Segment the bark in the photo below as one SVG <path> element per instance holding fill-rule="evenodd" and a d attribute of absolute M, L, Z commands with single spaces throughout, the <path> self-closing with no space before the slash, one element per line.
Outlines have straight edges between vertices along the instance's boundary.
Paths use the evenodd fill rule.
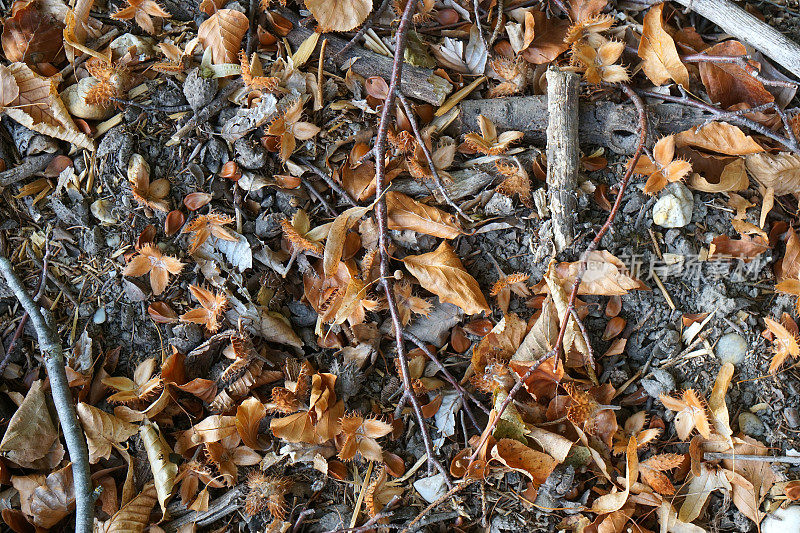
<path fill-rule="evenodd" d="M 580 152 L 578 139 L 579 101 L 579 76 L 573 73 L 551 68 L 546 73 L 548 89 L 548 109 L 549 119 L 546 133 L 547 141 L 547 177 L 549 209 L 552 215 L 554 241 L 557 252 L 561 252 L 571 244 L 574 239 L 574 224 L 577 207 L 576 191 Z"/>

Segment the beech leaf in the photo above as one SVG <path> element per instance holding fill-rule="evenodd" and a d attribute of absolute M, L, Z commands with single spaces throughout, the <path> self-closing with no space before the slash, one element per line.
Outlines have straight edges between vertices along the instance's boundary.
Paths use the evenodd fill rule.
<path fill-rule="evenodd" d="M 624 491 L 616 491 L 599 497 L 592 503 L 592 511 L 598 514 L 605 514 L 617 511 L 623 507 L 628 499 L 630 492 L 630 485 L 637 479 L 639 470 L 638 463 L 637 447 L 638 447 L 636 438 L 632 436 L 628 442 L 626 454 L 627 455 L 626 470 L 625 487 Z"/>
<path fill-rule="evenodd" d="M 77 405 L 77 413 L 87 438 L 89 449 L 89 460 L 92 465 L 102 459 L 108 459 L 114 447 L 136 434 L 138 430 L 136 426 L 124 421 L 117 417 L 82 402 Z"/>
<path fill-rule="evenodd" d="M 638 51 L 639 57 L 643 59 L 642 67 L 645 74 L 655 85 L 659 86 L 671 80 L 688 89 L 689 85 L 689 77 L 687 68 L 681 61 L 674 41 L 668 32 L 663 27 L 662 14 L 664 3 L 652 6 L 644 18 L 642 35 Z"/>
<path fill-rule="evenodd" d="M 452 247 L 446 242 L 442 242 L 435 251 L 423 254 L 406 256 L 403 261 L 411 274 L 415 276 L 423 287 L 439 297 L 440 301 L 451 303 L 460 307 L 468 314 L 476 314 L 484 311 L 491 314 L 491 310 L 483 294 L 477 281 L 467 273 Z"/>
<path fill-rule="evenodd" d="M 538 487 L 546 480 L 558 463 L 554 458 L 547 454 L 533 450 L 517 440 L 505 438 L 499 440 L 491 452 L 493 457 L 506 466 L 530 478 L 534 486 Z"/>
<path fill-rule="evenodd" d="M 323 32 L 332 31 L 342 32 L 351 30 L 362 24 L 372 10 L 372 0 L 304 0 L 305 5 L 315 18 Z"/>
<path fill-rule="evenodd" d="M 324 273 L 325 277 L 330 277 L 335 274 L 343 253 L 347 231 L 361 219 L 373 206 L 362 207 L 357 206 L 348 209 L 336 217 L 330 227 L 328 233 L 325 245 L 323 259 Z"/>
<path fill-rule="evenodd" d="M 765 152 L 746 156 L 746 166 L 748 171 L 762 186 L 773 188 L 775 196 L 800 193 L 800 156 L 789 152 L 783 152 L 772 154 Z"/>
<path fill-rule="evenodd" d="M 74 488 L 71 463 L 63 468 L 53 472 L 46 476 L 38 474 L 26 476 L 13 476 L 11 480 L 13 485 L 19 492 L 21 510 L 30 520 L 33 524 L 41 528 L 51 528 L 73 511 L 75 500 Z"/>
<path fill-rule="evenodd" d="M 30 387 L 23 401 L 17 409 L 9 422 L 0 445 L 0 453 L 13 462 L 27 468 L 36 468 L 41 460 L 60 448 L 60 455 L 53 458 L 56 464 L 60 461 L 64 453 L 63 448 L 58 440 L 58 432 L 53 420 L 46 402 L 46 397 L 41 380 L 37 380 Z"/>
<path fill-rule="evenodd" d="M 247 16 L 239 11 L 228 9 L 221 9 L 201 24 L 198 30 L 198 37 L 204 48 L 210 48 L 213 64 L 228 64 L 237 62 L 237 56 L 243 39 L 249 28 L 249 21 Z"/>
<path fill-rule="evenodd" d="M 156 489 L 153 482 L 149 482 L 144 487 L 141 493 L 127 503 L 107 521 L 103 524 L 100 530 L 106 533 L 141 533 L 150 522 L 150 513 L 157 500 L 156 495 Z"/>
<path fill-rule="evenodd" d="M 392 230 L 410 230 L 440 238 L 453 239 L 463 233 L 455 217 L 435 207 L 421 203 L 399 192 L 390 191 L 386 195 L 386 201 L 388 221 L 388 228 Z"/>
<path fill-rule="evenodd" d="M 725 122 L 712 122 L 700 128 L 691 128 L 676 135 L 675 140 L 676 147 L 688 146 L 727 155 L 749 155 L 765 151 L 751 136 L 745 134 L 740 128 Z"/>

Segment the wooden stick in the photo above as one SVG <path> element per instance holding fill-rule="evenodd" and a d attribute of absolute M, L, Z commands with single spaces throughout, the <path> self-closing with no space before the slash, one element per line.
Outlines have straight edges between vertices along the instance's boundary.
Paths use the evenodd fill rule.
<path fill-rule="evenodd" d="M 547 177 L 549 208 L 552 214 L 554 241 L 557 252 L 561 252 L 571 244 L 575 237 L 574 226 L 577 204 L 576 192 L 579 163 L 578 126 L 578 114 L 579 78 L 577 74 L 560 70 L 556 68 L 551 68 L 546 72 L 548 105 L 547 152 Z"/>
<path fill-rule="evenodd" d="M 53 400 L 64 436 L 72 467 L 76 506 L 75 533 L 91 533 L 93 529 L 94 503 L 92 483 L 90 473 L 88 447 L 84 431 L 77 417 L 77 413 L 69 387 L 65 369 L 65 360 L 60 340 L 46 321 L 39 307 L 30 295 L 17 275 L 8 259 L 0 255 L 0 270 L 8 285 L 28 315 L 38 337 L 40 351 L 44 361 L 50 383 Z"/>
<path fill-rule="evenodd" d="M 490 119 L 500 131 L 516 130 L 525 132 L 524 143 L 543 143 L 546 138 L 546 130 L 548 123 L 547 96 L 526 96 L 490 99 L 470 100 L 461 101 L 460 114 L 454 127 L 461 132 L 477 131 L 477 115 L 482 115 Z M 578 139 L 581 145 L 602 146 L 616 153 L 630 155 L 635 151 L 638 139 L 638 116 L 635 107 L 630 104 L 618 104 L 608 101 L 591 102 L 582 101 L 579 106 L 579 122 Z M 714 115 L 706 111 L 679 104 L 665 103 L 648 106 L 649 128 L 660 136 L 683 131 L 701 124 Z"/>
<path fill-rule="evenodd" d="M 728 0 L 675 0 L 680 4 L 709 20 L 731 35 L 749 44 L 781 65 L 800 79 L 800 45 L 790 39 L 771 26 L 763 22 Z"/>
<path fill-rule="evenodd" d="M 704 452 L 704 459 L 709 460 L 721 460 L 719 459 L 730 460 L 749 461 L 764 462 L 785 463 L 789 464 L 800 465 L 800 456 L 780 456 L 735 454 L 718 452 Z"/>
<path fill-rule="evenodd" d="M 345 54 L 339 55 L 339 51 L 343 49 L 348 45 L 348 41 L 332 35 L 325 35 L 328 40 L 327 49 L 329 56 L 325 63 L 338 67 L 351 57 L 359 57 L 351 66 L 353 72 L 365 77 L 380 76 L 388 81 L 392 73 L 393 62 L 391 58 L 373 52 L 359 46 L 354 46 Z M 440 107 L 452 89 L 452 85 L 442 77 L 434 74 L 432 70 L 404 64 L 404 74 L 400 82 L 400 89 L 406 97 L 417 99 Z M 295 49 L 312 34 L 313 30 L 302 25 L 299 17 L 288 9 L 280 9 L 279 13 L 293 23 L 294 27 L 287 37 L 288 41 Z"/>

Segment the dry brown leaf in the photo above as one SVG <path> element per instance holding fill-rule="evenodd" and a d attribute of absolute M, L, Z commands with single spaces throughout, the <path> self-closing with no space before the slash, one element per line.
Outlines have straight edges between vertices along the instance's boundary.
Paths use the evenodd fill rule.
<path fill-rule="evenodd" d="M 102 523 L 98 529 L 104 533 L 141 533 L 150 522 L 150 513 L 157 500 L 156 497 L 156 490 L 153 482 L 149 482 L 144 487 L 141 493 L 131 500 L 126 504 L 106 522 Z"/>
<path fill-rule="evenodd" d="M 363 23 L 372 10 L 372 0 L 304 0 L 305 5 L 314 16 L 318 23 L 322 32 L 343 32 L 352 30 Z"/>
<path fill-rule="evenodd" d="M 138 429 L 135 425 L 131 424 L 103 411 L 85 403 L 81 402 L 77 407 L 77 413 L 87 438 L 89 449 L 89 458 L 90 464 L 96 464 L 101 458 L 108 459 L 112 451 L 116 447 L 137 433 Z"/>
<path fill-rule="evenodd" d="M 643 282 L 630 276 L 624 263 L 606 250 L 589 252 L 584 259 L 587 263 L 586 270 L 579 287 L 578 294 L 583 295 L 601 295 L 610 296 L 627 294 L 631 290 L 650 290 Z M 562 285 L 571 287 L 581 266 L 581 261 L 567 263 L 559 263 L 555 270 L 556 275 L 561 279 Z"/>
<path fill-rule="evenodd" d="M 513 439 L 504 438 L 499 440 L 491 451 L 492 459 L 498 461 L 509 468 L 526 476 L 532 481 L 535 488 L 543 483 L 558 464 L 556 460 L 548 454 L 536 451 Z"/>
<path fill-rule="evenodd" d="M 22 62 L 31 64 L 56 62 L 59 58 L 63 59 L 62 33 L 64 26 L 64 12 L 59 13 L 57 2 L 38 1 L 15 2 L 12 11 L 12 15 L 3 21 L 2 48 L 7 60 L 11 62 Z"/>
<path fill-rule="evenodd" d="M 592 511 L 598 514 L 605 514 L 617 511 L 625 505 L 630 493 L 630 486 L 638 478 L 639 470 L 637 446 L 637 442 L 635 437 L 631 437 L 627 447 L 627 451 L 625 487 L 624 491 L 619 492 L 615 486 L 614 492 L 599 497 L 592 503 Z"/>
<path fill-rule="evenodd" d="M 348 209 L 336 217 L 330 227 L 328 232 L 323 254 L 323 271 L 326 278 L 334 275 L 342 258 L 347 232 L 352 227 L 373 207 L 371 205 L 366 207 L 357 206 Z"/>
<path fill-rule="evenodd" d="M 198 37 L 204 48 L 210 48 L 213 64 L 237 63 L 237 56 L 244 36 L 249 28 L 249 21 L 246 15 L 238 11 L 229 9 L 221 9 L 202 23 L 198 30 Z"/>
<path fill-rule="evenodd" d="M 749 179 L 747 175 L 744 158 L 736 158 L 722 166 L 722 170 L 718 176 L 711 176 L 704 172 L 705 176 L 694 172 L 687 181 L 687 185 L 692 189 L 707 192 L 726 192 L 746 190 L 749 186 Z M 683 154 L 688 154 L 688 158 L 695 170 L 702 170 L 698 160 L 705 157 L 693 150 L 682 151 Z M 692 156 L 697 153 L 697 157 Z M 719 168 L 719 162 L 716 167 Z"/>
<path fill-rule="evenodd" d="M 717 102 L 724 108 L 728 108 L 737 104 L 745 103 L 751 107 L 755 107 L 774 101 L 774 97 L 765 88 L 762 83 L 738 65 L 731 63 L 703 61 L 698 65 L 702 81 L 712 102 Z M 749 55 L 743 44 L 735 40 L 730 40 L 715 45 L 703 51 L 710 56 L 743 57 Z M 756 67 L 757 63 L 751 61 L 751 66 Z"/>
<path fill-rule="evenodd" d="M 0 445 L 0 453 L 9 460 L 25 468 L 53 467 L 60 462 L 65 452 L 58 439 L 58 431 L 49 410 L 42 380 L 37 380 L 30 387 L 23 401 L 17 409 L 9 422 Z"/>
<path fill-rule="evenodd" d="M 586 339 L 580 331 L 574 318 L 568 315 L 568 295 L 564 287 L 567 283 L 571 286 L 573 282 L 565 281 L 556 271 L 555 261 L 551 261 L 544 279 L 552 298 L 559 324 L 563 325 L 564 321 L 568 321 L 563 342 L 564 351 L 567 356 L 564 364 L 571 367 L 582 366 L 594 368 L 595 362 L 591 357 L 591 351 Z M 577 352 L 577 358 L 571 356 L 572 352 Z"/>
<path fill-rule="evenodd" d="M 235 423 L 238 433 L 243 443 L 247 446 L 254 449 L 263 449 L 264 447 L 259 438 L 259 426 L 261 421 L 266 415 L 266 409 L 263 403 L 254 397 L 250 397 L 243 401 L 237 408 Z"/>
<path fill-rule="evenodd" d="M 461 308 L 468 314 L 476 314 L 484 311 L 491 314 L 491 310 L 476 280 L 466 272 L 463 265 L 451 246 L 446 242 L 442 242 L 435 251 L 424 254 L 407 256 L 402 260 L 411 274 L 415 276 L 423 287 L 439 297 L 440 301 L 454 304 Z"/>
<path fill-rule="evenodd" d="M 555 459 L 559 463 L 564 462 L 572 448 L 574 442 L 562 436 L 537 427 L 533 426 L 526 435 L 534 440 L 544 451 Z"/>
<path fill-rule="evenodd" d="M 570 21 L 557 17 L 548 17 L 544 12 L 537 9 L 530 10 L 530 16 L 533 20 L 534 36 L 527 48 L 520 53 L 525 60 L 534 64 L 548 64 L 570 47 L 565 41 L 570 25 Z"/>
<path fill-rule="evenodd" d="M 69 464 L 63 468 L 53 472 L 46 476 L 38 474 L 26 476 L 12 476 L 11 480 L 13 485 L 19 492 L 21 510 L 33 524 L 40 528 L 52 528 L 73 511 L 75 502 L 73 478 L 71 464 Z"/>
<path fill-rule="evenodd" d="M 725 396 L 730 385 L 734 370 L 734 364 L 727 362 L 722 365 L 718 374 L 708 402 L 709 411 L 711 415 L 711 421 L 716 432 L 724 438 L 733 446 L 731 438 L 733 432 L 730 426 L 729 414 L 725 400 Z"/>
<path fill-rule="evenodd" d="M 800 193 L 800 156 L 789 152 L 781 152 L 776 154 L 764 153 L 750 155 L 746 157 L 746 165 L 749 172 L 762 186 L 773 188 L 776 196 Z"/>
<path fill-rule="evenodd" d="M 166 503 L 173 489 L 178 470 L 177 465 L 169 460 L 169 456 L 172 450 L 165 440 L 156 424 L 148 421 L 140 426 L 139 431 L 148 459 L 153 476 L 157 497 L 164 516 L 166 516 Z"/>
<path fill-rule="evenodd" d="M 190 449 L 200 444 L 211 442 L 216 442 L 237 432 L 234 416 L 215 415 L 211 415 L 184 432 L 179 436 L 175 445 L 175 452 L 181 454 Z"/>
<path fill-rule="evenodd" d="M 723 466 L 739 474 L 752 484 L 752 489 L 741 483 L 732 483 L 733 487 L 732 499 L 739 511 L 752 520 L 755 524 L 759 524 L 766 514 L 760 510 L 760 505 L 776 481 L 777 477 L 769 462 L 744 460 L 737 458 L 723 460 Z M 764 456 L 769 455 L 769 449 L 765 446 L 751 437 L 743 436 L 734 445 L 734 455 L 749 455 Z"/>
<path fill-rule="evenodd" d="M 674 40 L 664 28 L 662 14 L 664 3 L 652 6 L 644 17 L 643 30 L 638 51 L 639 57 L 643 59 L 642 67 L 645 74 L 655 85 L 659 86 L 670 80 L 674 81 L 685 88 L 689 89 L 689 77 L 687 68 L 681 61 Z"/>
<path fill-rule="evenodd" d="M 676 135 L 675 142 L 677 147 L 688 146 L 722 154 L 738 156 L 747 155 L 763 152 L 765 150 L 750 136 L 745 134 L 740 128 L 725 122 L 712 122 L 700 128 L 691 128 Z"/>
<path fill-rule="evenodd" d="M 13 76 L 19 89 L 19 93 L 16 99 L 3 111 L 18 123 L 39 133 L 69 142 L 78 147 L 90 150 L 94 150 L 94 142 L 85 134 L 78 130 L 57 92 L 57 84 L 55 78 L 46 78 L 37 74 L 27 65 L 23 63 L 11 63 L 7 68 Z"/>
<path fill-rule="evenodd" d="M 399 192 L 389 191 L 386 195 L 388 226 L 390 230 L 410 230 L 440 238 L 453 239 L 463 234 L 456 217 L 435 207 L 423 204 Z"/>
<path fill-rule="evenodd" d="M 762 237 L 758 235 L 752 238 L 743 235 L 741 239 L 732 239 L 726 235 L 722 235 L 713 239 L 709 248 L 708 258 L 719 256 L 723 258 L 737 258 L 742 260 L 747 263 L 770 248 L 768 242 Z"/>

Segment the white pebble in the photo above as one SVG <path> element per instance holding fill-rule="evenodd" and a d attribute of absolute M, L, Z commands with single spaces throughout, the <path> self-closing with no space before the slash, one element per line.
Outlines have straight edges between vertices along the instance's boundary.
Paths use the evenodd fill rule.
<path fill-rule="evenodd" d="M 667 228 L 678 228 L 683 227 L 691 222 L 694 203 L 691 191 L 681 182 L 669 184 L 663 195 L 659 199 L 653 208 L 653 220 L 655 224 Z"/>
<path fill-rule="evenodd" d="M 748 347 L 746 340 L 740 335 L 736 333 L 729 333 L 720 338 L 715 347 L 715 353 L 722 363 L 730 362 L 735 365 L 741 364 L 745 357 Z"/>

